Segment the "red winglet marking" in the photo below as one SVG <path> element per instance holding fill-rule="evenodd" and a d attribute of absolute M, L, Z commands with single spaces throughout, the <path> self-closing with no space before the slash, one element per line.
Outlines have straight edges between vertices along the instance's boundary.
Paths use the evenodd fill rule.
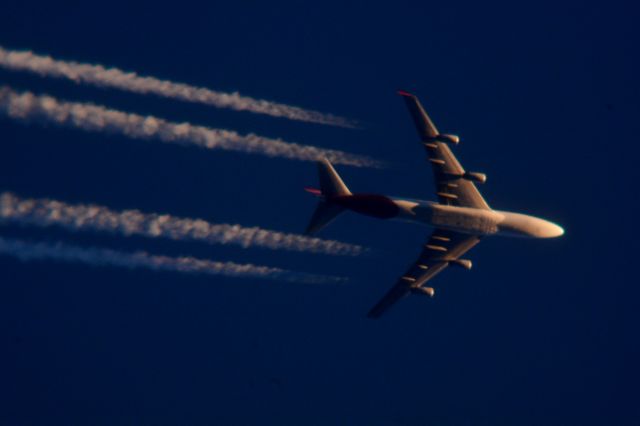
<path fill-rule="evenodd" d="M 397 92 L 399 95 L 404 96 L 413 97 L 414 95 L 410 93 L 403 90 L 398 90 Z"/>

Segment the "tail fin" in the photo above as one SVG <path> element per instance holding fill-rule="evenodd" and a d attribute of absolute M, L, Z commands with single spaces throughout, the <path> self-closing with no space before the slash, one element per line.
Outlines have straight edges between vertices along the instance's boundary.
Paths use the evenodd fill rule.
<path fill-rule="evenodd" d="M 329 197 L 343 195 L 351 195 L 351 193 L 342 180 L 329 161 L 325 157 L 322 160 L 318 161 L 318 170 L 320 187 L 323 197 Z"/>
<path fill-rule="evenodd" d="M 321 196 L 323 197 L 319 202 L 306 230 L 306 234 L 311 234 L 319 231 L 330 223 L 341 213 L 346 209 L 330 201 L 331 197 L 340 196 L 351 195 L 351 193 L 331 164 L 327 159 L 323 159 L 318 162 L 318 170 Z"/>

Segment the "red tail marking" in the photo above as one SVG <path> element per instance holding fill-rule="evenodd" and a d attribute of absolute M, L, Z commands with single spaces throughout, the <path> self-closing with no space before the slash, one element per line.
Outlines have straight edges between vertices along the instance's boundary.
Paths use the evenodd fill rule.
<path fill-rule="evenodd" d="M 397 92 L 399 95 L 404 96 L 413 97 L 414 95 L 410 93 L 403 90 L 398 90 Z"/>
<path fill-rule="evenodd" d="M 322 194 L 321 190 L 315 188 L 309 187 L 305 187 L 304 190 L 316 196 L 321 196 Z"/>

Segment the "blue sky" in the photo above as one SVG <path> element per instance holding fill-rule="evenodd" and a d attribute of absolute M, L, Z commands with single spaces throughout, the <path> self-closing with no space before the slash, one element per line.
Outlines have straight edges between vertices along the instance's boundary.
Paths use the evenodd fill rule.
<path fill-rule="evenodd" d="M 427 199 L 434 198 L 431 174 L 397 88 L 416 92 L 440 130 L 461 135 L 462 142 L 454 151 L 466 169 L 488 173 L 488 182 L 480 188 L 492 208 L 527 212 L 553 220 L 567 229 L 563 239 L 544 241 L 491 238 L 470 251 L 474 271 L 450 270 L 436 279 L 436 299 L 407 298 L 379 322 L 365 319 L 366 312 L 415 258 L 428 231 L 418 226 L 344 215 L 322 235 L 374 248 L 374 256 L 353 258 L 227 247 L 0 225 L 0 236 L 61 241 L 82 245 L 263 264 L 351 278 L 347 285 L 312 286 L 256 280 L 180 275 L 46 262 L 23 263 L 1 256 L 0 315 L 0 423 L 9 424 L 287 424 L 315 423 L 385 424 L 637 424 L 638 288 L 635 284 L 637 143 L 639 101 L 636 8 L 625 3 L 558 2 L 494 4 L 471 2 L 397 2 L 392 6 L 361 2 L 200 4 L 187 2 L 97 6 L 90 2 L 6 4 L 0 17 L 0 46 L 115 67 L 138 73 L 296 105 L 359 120 L 364 128 L 357 130 L 303 123 L 76 85 L 0 70 L 1 84 L 71 100 L 89 101 L 128 111 L 369 155 L 392 164 L 388 169 L 337 168 L 351 190 Z M 4 117 L 0 119 L 0 189 L 28 197 L 50 197 L 74 203 L 98 203 L 117 209 L 131 208 L 298 233 L 303 231 L 316 201 L 301 189 L 316 182 L 314 163 L 164 145 L 47 126 L 19 124 Z"/>

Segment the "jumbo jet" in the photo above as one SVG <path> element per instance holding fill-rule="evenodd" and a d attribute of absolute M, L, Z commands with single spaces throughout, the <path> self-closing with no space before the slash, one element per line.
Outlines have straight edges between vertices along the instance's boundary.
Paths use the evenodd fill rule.
<path fill-rule="evenodd" d="M 411 115 L 433 171 L 437 202 L 430 202 L 393 198 L 383 195 L 351 192 L 326 158 L 318 162 L 319 180 L 320 189 L 304 188 L 321 199 L 306 230 L 310 234 L 317 232 L 346 210 L 382 219 L 398 219 L 430 226 L 432 231 L 418 258 L 379 302 L 368 313 L 369 318 L 378 318 L 399 300 L 411 294 L 434 296 L 435 289 L 427 285 L 434 277 L 450 265 L 471 269 L 472 261 L 462 257 L 483 238 L 496 235 L 500 236 L 538 238 L 554 238 L 564 234 L 563 228 L 549 221 L 528 215 L 491 209 L 474 184 L 486 182 L 486 174 L 465 171 L 450 149 L 449 145 L 457 145 L 460 141 L 459 136 L 439 133 L 415 95 L 399 90 Z"/>

